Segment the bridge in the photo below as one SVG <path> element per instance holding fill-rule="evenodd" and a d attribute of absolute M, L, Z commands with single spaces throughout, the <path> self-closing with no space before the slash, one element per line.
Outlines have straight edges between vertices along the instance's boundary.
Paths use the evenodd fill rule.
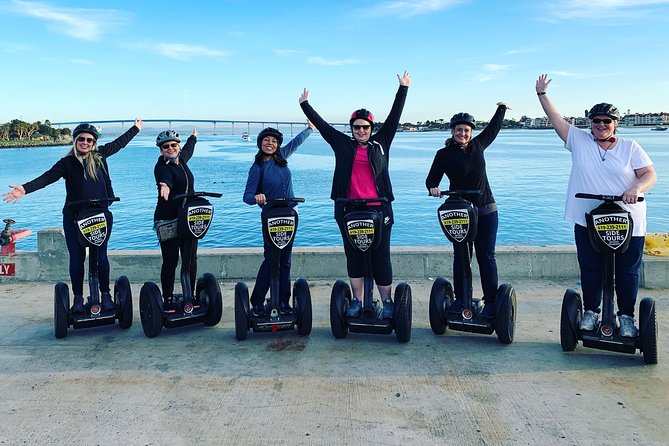
<path fill-rule="evenodd" d="M 217 134 L 217 126 L 229 126 L 231 130 L 231 134 L 235 135 L 236 126 L 244 129 L 243 132 L 251 133 L 251 125 L 256 125 L 261 129 L 270 126 L 277 128 L 289 126 L 291 135 L 295 126 L 301 131 L 306 125 L 306 119 L 302 121 L 250 120 L 232 120 L 210 119 L 175 119 L 165 118 L 163 119 L 143 119 L 143 123 L 166 123 L 169 129 L 172 129 L 173 123 L 189 123 L 193 124 L 202 123 L 211 124 L 213 128 L 213 134 Z M 109 124 L 116 125 L 120 125 L 122 130 L 124 129 L 126 124 L 130 126 L 134 124 L 134 119 L 123 119 L 121 120 L 95 120 L 51 122 L 51 127 L 75 126 L 81 123 L 88 123 L 100 126 Z M 349 123 L 329 123 L 335 127 L 343 127 L 343 131 L 349 130 Z"/>

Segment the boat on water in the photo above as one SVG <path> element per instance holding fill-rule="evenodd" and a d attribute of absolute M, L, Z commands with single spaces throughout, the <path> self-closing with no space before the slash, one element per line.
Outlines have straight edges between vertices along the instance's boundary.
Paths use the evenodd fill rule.
<path fill-rule="evenodd" d="M 657 131 L 666 131 L 669 127 L 662 125 L 658 125 L 653 128 L 650 130 Z"/>
<path fill-rule="evenodd" d="M 242 135 L 242 140 L 245 141 L 249 141 L 251 140 L 250 136 L 248 132 L 244 132 Z"/>

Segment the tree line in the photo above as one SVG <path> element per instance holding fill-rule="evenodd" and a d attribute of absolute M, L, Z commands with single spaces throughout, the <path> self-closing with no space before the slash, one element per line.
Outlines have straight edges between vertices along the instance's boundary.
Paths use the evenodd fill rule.
<path fill-rule="evenodd" d="M 32 123 L 23 121 L 18 118 L 6 123 L 0 124 L 0 140 L 29 140 L 33 139 L 54 140 L 69 139 L 71 136 L 71 130 L 68 128 L 57 129 L 52 127 L 49 120 L 45 120 L 44 123 L 37 121 Z"/>

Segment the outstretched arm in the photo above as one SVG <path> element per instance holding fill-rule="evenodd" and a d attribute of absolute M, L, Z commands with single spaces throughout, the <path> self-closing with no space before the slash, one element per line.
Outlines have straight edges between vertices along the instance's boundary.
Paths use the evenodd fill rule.
<path fill-rule="evenodd" d="M 305 87 L 299 99 L 300 106 L 305 115 L 315 128 L 319 131 L 321 135 L 331 146 L 334 149 L 332 142 L 339 138 L 348 140 L 350 138 L 343 133 L 337 130 L 325 121 L 313 108 L 309 103 L 309 92 Z"/>
<path fill-rule="evenodd" d="M 569 129 L 569 124 L 561 115 L 547 95 L 547 90 L 552 80 L 547 78 L 547 74 L 541 74 L 536 82 L 535 87 L 540 103 L 544 111 L 551 122 L 556 132 L 561 139 L 566 143 Z"/>
<path fill-rule="evenodd" d="M 105 156 L 110 156 L 116 153 L 126 146 L 139 132 L 143 126 L 143 120 L 136 118 L 133 126 L 113 141 L 107 144 L 98 147 L 98 151 Z"/>

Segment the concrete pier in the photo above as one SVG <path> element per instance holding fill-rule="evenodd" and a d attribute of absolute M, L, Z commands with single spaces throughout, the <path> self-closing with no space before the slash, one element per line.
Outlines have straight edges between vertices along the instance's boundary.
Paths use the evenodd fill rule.
<path fill-rule="evenodd" d="M 579 274 L 575 246 L 552 246 L 548 247 L 498 247 L 497 252 L 498 269 L 502 280 L 522 279 L 543 280 L 578 280 Z M 42 282 L 69 281 L 68 268 L 68 255 L 62 228 L 52 228 L 38 231 L 38 251 L 18 251 L 10 256 L 0 257 L 0 263 L 14 263 L 14 276 L 0 276 L 0 282 Z M 452 277 L 452 248 L 444 247 L 392 247 L 392 258 L 394 277 L 405 280 L 418 279 L 428 279 L 440 276 Z M 198 254 L 198 271 L 211 272 L 221 280 L 253 280 L 262 259 L 262 248 L 222 248 L 218 249 L 199 249 Z M 293 251 L 292 276 L 313 279 L 343 278 L 347 277 L 343 247 L 295 247 Z M 112 276 L 127 275 L 132 283 L 141 283 L 148 280 L 159 281 L 161 258 L 160 251 L 156 250 L 109 251 Z M 641 271 L 641 286 L 645 288 L 669 288 L 669 257 L 644 256 Z M 472 261 L 473 275 L 478 276 L 477 261 Z"/>

